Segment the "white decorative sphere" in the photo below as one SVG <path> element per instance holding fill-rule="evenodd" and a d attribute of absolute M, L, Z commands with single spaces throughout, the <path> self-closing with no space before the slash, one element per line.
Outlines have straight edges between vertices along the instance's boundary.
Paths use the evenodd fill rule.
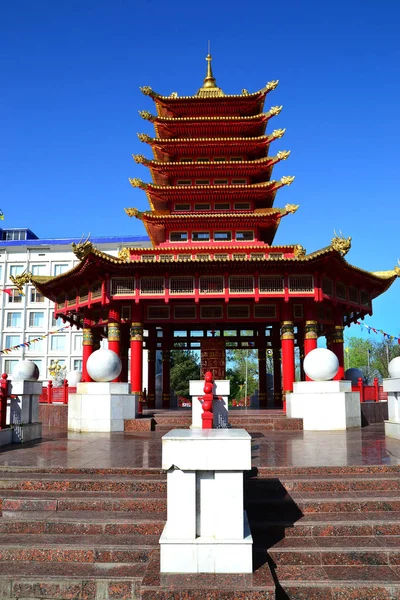
<path fill-rule="evenodd" d="M 309 378 L 315 381 L 327 381 L 332 379 L 338 373 L 339 363 L 337 356 L 331 351 L 325 348 L 316 348 L 307 354 L 304 360 L 303 367 L 306 374 Z"/>
<path fill-rule="evenodd" d="M 13 381 L 37 381 L 39 377 L 39 369 L 37 365 L 33 362 L 29 360 L 20 360 L 15 366 L 13 370 L 11 375 Z"/>
<path fill-rule="evenodd" d="M 111 350 L 107 349 L 99 349 L 90 355 L 87 361 L 87 371 L 89 375 L 94 381 L 101 382 L 108 382 L 112 381 L 118 377 L 122 369 L 122 364 L 121 360 L 117 354 Z"/>
<path fill-rule="evenodd" d="M 68 381 L 68 385 L 71 387 L 76 387 L 77 383 L 81 382 L 82 376 L 82 372 L 78 370 L 72 370 L 74 371 L 69 371 L 66 376 L 66 380 Z"/>
<path fill-rule="evenodd" d="M 389 374 L 391 378 L 400 378 L 400 356 L 393 358 L 389 363 L 388 368 Z"/>
<path fill-rule="evenodd" d="M 345 375 L 345 380 L 350 380 L 353 386 L 354 386 L 358 385 L 358 381 L 360 378 L 363 379 L 363 373 L 360 369 L 356 368 L 350 368 L 346 370 Z"/>

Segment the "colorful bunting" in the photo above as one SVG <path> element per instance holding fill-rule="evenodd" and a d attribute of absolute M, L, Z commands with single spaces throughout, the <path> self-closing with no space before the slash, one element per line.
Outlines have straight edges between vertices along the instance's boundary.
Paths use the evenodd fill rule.
<path fill-rule="evenodd" d="M 58 333 L 64 331 L 70 327 L 70 325 L 67 325 L 59 329 L 51 331 L 44 335 L 33 339 L 27 342 L 24 342 L 13 347 L 7 348 L 0 350 L 0 354 L 6 354 L 6 355 L 10 352 L 20 349 L 22 347 L 28 347 L 36 342 L 40 341 L 52 334 Z"/>
<path fill-rule="evenodd" d="M 387 339 L 391 341 L 396 340 L 397 340 L 398 344 L 400 344 L 400 337 L 394 336 L 387 333 L 382 330 L 379 330 L 374 328 L 359 321 L 356 321 L 356 324 L 367 329 L 368 335 L 372 330 L 375 334 L 379 333 L 383 335 L 384 339 Z"/>
<path fill-rule="evenodd" d="M 2 210 L 0 208 L 0 220 L 4 220 L 4 215 Z"/>

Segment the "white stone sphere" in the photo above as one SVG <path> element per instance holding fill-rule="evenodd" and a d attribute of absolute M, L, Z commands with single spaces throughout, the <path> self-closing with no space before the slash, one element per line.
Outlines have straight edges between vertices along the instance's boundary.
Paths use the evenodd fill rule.
<path fill-rule="evenodd" d="M 393 358 L 389 363 L 388 368 L 389 374 L 391 378 L 400 378 L 400 356 Z"/>
<path fill-rule="evenodd" d="M 77 383 L 81 382 L 82 376 L 82 372 L 78 370 L 72 370 L 74 371 L 69 371 L 66 376 L 66 380 L 68 381 L 68 385 L 71 387 L 76 387 Z"/>
<path fill-rule="evenodd" d="M 121 360 L 117 354 L 111 350 L 107 349 L 99 349 L 90 355 L 87 362 L 87 372 L 94 381 L 101 382 L 108 382 L 112 381 L 118 377 L 122 369 L 122 364 Z"/>
<path fill-rule="evenodd" d="M 358 385 L 358 381 L 360 378 L 363 379 L 363 373 L 360 369 L 356 368 L 350 368 L 345 371 L 345 380 L 347 380 L 351 381 L 352 385 L 354 386 Z"/>
<path fill-rule="evenodd" d="M 13 381 L 37 381 L 39 377 L 39 369 L 37 365 L 33 361 L 27 360 L 20 360 L 15 366 L 13 370 L 11 375 Z"/>
<path fill-rule="evenodd" d="M 339 366 L 339 361 L 335 354 L 331 351 L 325 348 L 316 348 L 307 354 L 304 360 L 303 367 L 306 374 L 309 378 L 315 381 L 327 381 L 332 379 L 337 374 Z"/>

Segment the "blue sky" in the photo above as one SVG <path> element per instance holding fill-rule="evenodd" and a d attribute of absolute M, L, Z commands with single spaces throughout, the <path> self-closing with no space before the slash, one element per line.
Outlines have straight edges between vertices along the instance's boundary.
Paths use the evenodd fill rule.
<path fill-rule="evenodd" d="M 145 168 L 132 162 L 131 153 L 149 153 L 149 149 L 137 139 L 137 132 L 151 133 L 151 125 L 139 118 L 138 109 L 153 110 L 152 102 L 139 91 L 139 85 L 149 85 L 160 93 L 192 94 L 201 86 L 206 66 L 207 39 L 211 40 L 214 74 L 226 93 L 259 90 L 269 80 L 280 79 L 279 87 L 267 97 L 266 107 L 283 104 L 283 112 L 273 120 L 272 127 L 286 127 L 286 134 L 272 149 L 291 149 L 291 157 L 275 169 L 274 176 L 297 175 L 294 184 L 278 193 L 275 204 L 300 203 L 298 213 L 283 220 L 275 243 L 301 243 L 309 252 L 329 244 L 335 228 L 353 239 L 348 261 L 369 271 L 391 269 L 400 257 L 398 172 L 400 127 L 399 106 L 400 87 L 399 2 L 376 3 L 371 0 L 326 2 L 301 0 L 247 3 L 226 0 L 170 3 L 150 0 L 61 0 L 55 3 L 48 0 L 7 0 L 0 7 L 0 205 L 5 215 L 4 227 L 28 227 L 41 237 L 78 236 L 91 231 L 93 236 L 144 234 L 140 221 L 129 219 L 123 210 L 127 205 L 147 209 L 146 194 L 129 186 L 128 177 L 149 178 Z M 396 281 L 389 292 L 374 303 L 374 315 L 364 322 L 395 335 L 400 335 L 400 283 Z M 349 334 L 360 334 L 362 328 L 353 326 Z"/>

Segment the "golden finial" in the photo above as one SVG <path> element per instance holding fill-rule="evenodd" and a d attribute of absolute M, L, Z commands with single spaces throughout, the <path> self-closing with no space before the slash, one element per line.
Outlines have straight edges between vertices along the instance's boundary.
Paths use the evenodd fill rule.
<path fill-rule="evenodd" d="M 288 151 L 284 150 L 285 151 L 279 151 L 277 154 L 277 158 L 280 160 L 286 160 L 289 156 L 291 152 L 292 151 Z"/>
<path fill-rule="evenodd" d="M 141 218 L 142 212 L 141 212 L 136 208 L 125 208 L 124 210 L 129 217 L 133 217 Z"/>
<path fill-rule="evenodd" d="M 138 155 L 132 155 L 132 156 L 134 160 L 137 164 L 141 164 L 145 162 L 145 160 L 146 160 L 144 156 L 140 154 L 136 154 Z"/>
<path fill-rule="evenodd" d="M 274 80 L 272 81 L 267 83 L 266 88 L 264 88 L 268 91 L 274 90 L 277 86 L 279 82 L 279 80 Z"/>
<path fill-rule="evenodd" d="M 207 71 L 206 76 L 204 80 L 203 86 L 199 89 L 196 95 L 205 97 L 220 96 L 224 96 L 223 91 L 217 86 L 216 81 L 213 75 L 211 63 L 212 59 L 210 52 L 210 43 L 208 43 L 208 53 L 206 57 L 207 65 Z"/>
<path fill-rule="evenodd" d="M 283 176 L 280 180 L 283 185 L 291 185 L 293 182 L 295 178 L 295 176 Z"/>
<path fill-rule="evenodd" d="M 139 140 L 143 142 L 151 142 L 151 138 L 152 139 L 148 134 L 140 133 L 138 135 Z"/>
<path fill-rule="evenodd" d="M 292 204 L 286 204 L 285 206 L 286 214 L 293 214 L 298 210 L 299 206 L 300 205 Z"/>
<path fill-rule="evenodd" d="M 282 111 L 283 107 L 283 105 L 279 105 L 281 106 L 275 106 L 270 108 L 269 113 L 269 114 L 273 116 L 277 115 Z"/>
<path fill-rule="evenodd" d="M 141 111 L 138 111 L 140 116 L 144 119 L 147 120 L 152 120 L 152 115 L 149 111 L 145 110 Z"/>
<path fill-rule="evenodd" d="M 151 95 L 153 92 L 152 88 L 149 86 L 143 86 L 139 88 L 141 92 L 145 95 Z"/>
<path fill-rule="evenodd" d="M 133 187 L 137 187 L 144 188 L 146 187 L 146 184 L 139 178 L 129 178 L 129 181 Z"/>

